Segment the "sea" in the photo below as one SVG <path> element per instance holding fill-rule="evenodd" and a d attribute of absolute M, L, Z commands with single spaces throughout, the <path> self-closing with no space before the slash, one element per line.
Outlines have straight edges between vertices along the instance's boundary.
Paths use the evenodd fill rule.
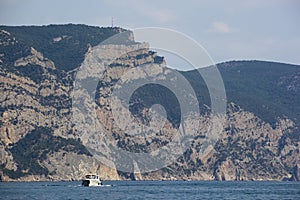
<path fill-rule="evenodd" d="M 53 200 L 58 199 L 116 199 L 124 200 L 155 199 L 168 199 L 173 200 L 192 199 L 194 200 L 199 199 L 237 199 L 241 200 L 264 199 L 272 199 L 276 200 L 289 199 L 300 199 L 300 182 L 274 182 L 270 181 L 266 182 L 260 181 L 259 182 L 253 181 L 246 182 L 230 181 L 221 182 L 217 181 L 103 181 L 104 186 L 88 187 L 81 186 L 81 182 L 75 181 L 73 182 L 0 182 L 0 199 L 49 199 Z"/>

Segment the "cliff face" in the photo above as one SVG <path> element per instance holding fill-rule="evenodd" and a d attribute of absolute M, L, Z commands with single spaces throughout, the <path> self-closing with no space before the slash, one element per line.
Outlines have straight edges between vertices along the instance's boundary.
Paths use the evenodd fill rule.
<path fill-rule="evenodd" d="M 99 45 L 87 43 L 86 48 L 80 55 L 83 60 L 63 69 L 65 63 L 49 50 L 44 50 L 48 56 L 36 49 L 47 49 L 31 42 L 27 42 L 26 37 L 15 30 L 2 28 L 0 35 L 0 106 L 0 180 L 78 180 L 88 173 L 98 173 L 104 179 L 185 179 L 208 180 L 299 180 L 300 147 L 299 126 L 299 106 L 296 102 L 300 98 L 296 95 L 299 90 L 299 68 L 292 67 L 279 77 L 274 77 L 276 84 L 263 83 L 268 86 L 267 94 L 274 90 L 283 91 L 289 102 L 282 103 L 280 94 L 275 92 L 274 99 L 280 107 L 270 107 L 269 96 L 247 99 L 252 91 L 248 82 L 237 81 L 249 63 L 233 62 L 224 64 L 219 67 L 224 80 L 229 102 L 224 123 L 219 127 L 220 135 L 214 146 L 208 146 L 203 154 L 203 141 L 211 119 L 209 104 L 199 105 L 202 110 L 199 116 L 189 111 L 185 120 L 185 131 L 192 136 L 192 141 L 174 162 L 150 172 L 138 173 L 145 170 L 142 160 L 133 160 L 134 174 L 118 171 L 121 167 L 118 163 L 123 154 L 117 155 L 113 147 L 130 152 L 149 153 L 168 145 L 180 128 L 180 111 L 171 93 L 165 89 L 153 84 L 136 91 L 129 100 L 130 105 L 129 109 L 125 109 L 121 102 L 113 101 L 115 92 L 119 87 L 121 97 L 126 94 L 127 83 L 151 78 L 158 83 L 163 80 L 173 84 L 176 80 L 177 71 L 167 68 L 165 60 L 150 49 L 148 43 L 135 43 L 132 34 L 127 35 L 126 44 L 107 44 Z M 59 49 L 63 42 L 72 47 L 75 36 L 63 28 L 65 32 L 50 36 L 46 42 Z M 192 72 L 181 72 L 192 85 L 199 98 L 202 98 L 204 86 Z M 185 105 L 195 105 L 195 99 L 189 99 Z M 89 32 L 89 37 L 93 34 L 100 36 L 102 29 L 97 32 Z M 163 105 L 166 113 L 162 112 L 159 106 L 155 108 L 154 104 Z M 262 75 L 265 71 L 256 71 Z M 123 31 L 119 28 L 115 33 Z M 295 110 L 290 112 L 290 106 Z M 117 115 L 113 110 L 118 110 Z"/>
<path fill-rule="evenodd" d="M 0 69 L 1 99 L 1 117 L 0 121 L 1 127 L 0 136 L 1 146 L 0 150 L 1 160 L 0 162 L 1 170 L 0 174 L 3 181 L 12 180 L 67 180 L 80 179 L 87 173 L 97 173 L 101 174 L 103 178 L 112 179 L 118 179 L 118 175 L 116 171 L 107 168 L 92 156 L 81 143 L 79 139 L 74 137 L 72 126 L 71 103 L 70 92 L 72 88 L 72 72 L 67 73 L 56 69 L 54 62 L 49 59 L 44 57 L 42 53 L 15 38 L 8 32 L 2 30 L 0 35 L 1 41 L 1 65 Z"/>
<path fill-rule="evenodd" d="M 282 139 L 293 133 L 294 123 L 287 119 L 278 121 L 275 128 L 272 128 L 270 124 L 263 121 L 251 113 L 244 110 L 233 103 L 228 104 L 228 111 L 224 130 L 220 138 L 212 150 L 206 155 L 200 156 L 196 162 L 195 159 L 197 156 L 197 142 L 193 143 L 192 148 L 184 154 L 183 160 L 182 164 L 193 178 L 208 177 L 213 180 L 276 180 L 289 179 L 295 176 L 291 169 L 299 163 L 299 155 L 298 151 L 299 141 L 294 143 L 290 141 L 284 148 L 289 148 L 288 152 L 282 149 Z M 175 169 L 179 169 L 175 164 Z"/>

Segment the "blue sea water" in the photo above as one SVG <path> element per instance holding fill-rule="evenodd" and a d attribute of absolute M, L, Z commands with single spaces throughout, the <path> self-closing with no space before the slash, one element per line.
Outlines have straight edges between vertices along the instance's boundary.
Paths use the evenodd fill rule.
<path fill-rule="evenodd" d="M 206 181 L 104 181 L 104 186 L 94 187 L 85 187 L 81 186 L 81 182 L 9 182 L 0 182 L 0 199 L 120 199 L 124 200 L 129 199 L 170 199 L 174 200 L 179 199 L 238 199 L 246 200 L 251 199 L 300 199 L 300 182 L 228 182 Z"/>

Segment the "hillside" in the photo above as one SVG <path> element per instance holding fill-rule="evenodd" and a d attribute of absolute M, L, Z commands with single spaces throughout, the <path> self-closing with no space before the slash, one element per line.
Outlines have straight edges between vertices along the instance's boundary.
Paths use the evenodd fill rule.
<path fill-rule="evenodd" d="M 282 118 L 286 116 L 294 121 L 299 127 L 300 123 L 300 112 L 294 112 L 300 110 L 299 97 L 299 87 L 300 81 L 299 76 L 300 70 L 298 65 L 293 65 L 281 63 L 261 61 L 231 61 L 229 62 L 217 64 L 217 66 L 222 76 L 224 83 L 228 102 L 234 102 L 236 103 L 245 109 L 252 112 L 265 121 L 273 125 L 276 123 L 278 117 Z M 194 85 L 199 84 L 194 88 L 199 90 L 198 94 L 202 90 L 204 85 L 203 81 L 198 82 L 201 79 L 195 71 L 189 71 L 187 72 L 182 72 Z"/>
<path fill-rule="evenodd" d="M 216 116 L 212 116 L 210 99 L 206 85 L 197 71 L 180 72 L 166 68 L 166 61 L 162 56 L 150 50 L 148 44 L 135 42 L 132 33 L 120 28 L 105 28 L 68 24 L 69 25 L 23 26 L 16 27 L 0 26 L 0 161 L 0 180 L 79 180 L 85 173 L 96 172 L 104 179 L 184 179 L 207 180 L 300 180 L 300 104 L 300 66 L 280 63 L 261 61 L 233 61 L 217 64 L 223 79 L 227 97 L 227 109 L 224 123 L 220 127 L 221 134 L 215 145 L 203 153 L 203 142 L 209 129 L 210 120 L 221 120 Z M 181 73 L 191 85 L 196 94 L 201 115 L 196 117 L 190 109 L 183 114 L 180 109 L 180 102 L 168 88 L 151 83 L 137 89 L 129 99 L 129 111 L 117 106 L 118 116 L 114 115 L 111 100 L 114 86 L 122 80 L 123 75 L 140 66 L 142 70 L 135 74 L 127 83 L 143 80 L 149 78 L 156 80 L 165 80 L 176 88 L 176 74 Z M 118 148 L 129 152 L 148 153 L 166 147 L 180 128 L 182 116 L 187 114 L 185 131 L 193 135 L 192 141 L 174 162 L 157 170 L 139 174 L 138 170 L 147 171 L 142 160 L 130 158 L 133 166 L 120 166 L 120 161 L 128 159 L 114 149 Z M 154 104 L 161 104 L 166 110 L 166 121 L 163 125 L 158 114 L 150 110 Z M 118 33 L 126 33 L 123 41 L 100 43 Z M 137 124 L 143 126 L 141 130 L 130 126 L 126 117 L 129 112 L 134 116 Z M 193 107 L 196 99 L 184 100 L 184 104 Z M 114 160 L 113 164 L 104 163 L 98 156 Z M 151 124 L 160 131 L 155 133 L 146 127 Z M 128 89 L 124 83 L 120 88 L 125 90 L 119 95 L 126 95 Z M 109 56 L 125 53 L 115 60 Z M 133 137 L 135 132 L 142 133 L 144 137 Z M 124 172 L 124 168 L 133 169 L 134 173 Z M 182 89 L 180 96 L 190 96 Z"/>
<path fill-rule="evenodd" d="M 45 57 L 48 58 L 54 62 L 57 69 L 67 71 L 75 69 L 80 66 L 84 59 L 84 56 L 87 51 L 89 46 L 94 46 L 102 42 L 106 39 L 112 36 L 126 30 L 119 28 L 102 28 L 84 25 L 79 25 L 69 24 L 67 25 L 60 25 L 38 26 L 1 26 L 0 28 L 7 31 L 11 33 L 11 36 L 15 37 L 18 41 L 24 45 L 31 47 L 34 47 L 37 51 L 42 52 Z M 5 50 L 7 53 L 8 51 L 6 48 Z"/>

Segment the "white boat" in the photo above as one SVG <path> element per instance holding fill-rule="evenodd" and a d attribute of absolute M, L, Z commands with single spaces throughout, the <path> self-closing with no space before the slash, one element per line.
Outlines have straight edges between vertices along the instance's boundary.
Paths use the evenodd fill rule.
<path fill-rule="evenodd" d="M 85 186 L 98 186 L 102 185 L 102 183 L 98 175 L 90 174 L 88 175 L 86 175 L 84 179 L 82 181 L 82 185 Z"/>

